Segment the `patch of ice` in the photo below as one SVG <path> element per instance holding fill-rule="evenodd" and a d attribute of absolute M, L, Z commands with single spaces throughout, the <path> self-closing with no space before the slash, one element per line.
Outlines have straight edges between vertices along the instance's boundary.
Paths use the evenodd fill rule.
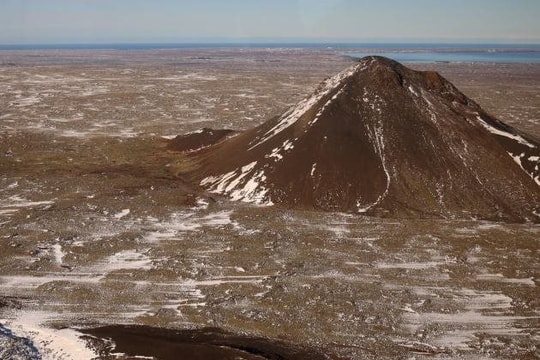
<path fill-rule="evenodd" d="M 230 218 L 232 211 L 222 211 L 208 214 L 204 216 L 196 216 L 196 213 L 192 212 L 185 212 L 175 213 L 171 215 L 170 219 L 165 221 L 154 218 L 147 218 L 147 222 L 150 222 L 154 228 L 146 233 L 145 238 L 146 242 L 153 242 L 165 240 L 178 240 L 183 239 L 183 234 L 186 233 L 197 231 L 206 226 L 211 227 L 221 227 L 231 225 L 236 228 L 238 227 L 238 223 L 234 221 Z M 198 210 L 202 210 L 201 208 L 197 208 Z"/>
<path fill-rule="evenodd" d="M 18 313 L 16 318 L 12 319 L 0 319 L 0 322 L 6 325 L 15 335 L 27 338 L 32 342 L 44 359 L 55 360 L 89 360 L 97 358 L 98 354 L 95 353 L 88 348 L 85 341 L 81 339 L 82 334 L 68 328 L 60 329 L 54 329 L 46 326 L 47 322 L 52 320 L 52 315 L 43 312 L 29 311 Z"/>
<path fill-rule="evenodd" d="M 49 205 L 54 204 L 54 201 L 30 201 L 24 198 L 19 195 L 14 195 L 4 200 L 0 200 L 0 215 L 10 215 L 16 212 L 22 208 L 33 208 L 38 206 Z"/>
<path fill-rule="evenodd" d="M 477 226 L 478 229 L 481 230 L 485 230 L 498 229 L 502 228 L 502 225 L 497 223 L 491 223 L 485 222 L 487 223 L 482 223 Z"/>
<path fill-rule="evenodd" d="M 110 135 L 113 136 L 124 138 L 131 138 L 136 137 L 141 133 L 134 130 L 136 129 L 130 128 L 122 128 L 118 133 L 114 133 Z"/>
<path fill-rule="evenodd" d="M 469 349 L 468 344 L 478 333 L 492 335 L 508 335 L 522 333 L 522 328 L 516 323 L 520 321 L 538 321 L 538 316 L 515 316 L 509 315 L 509 310 L 512 306 L 513 299 L 497 291 L 481 291 L 470 289 L 433 288 L 450 294 L 455 301 L 463 305 L 464 309 L 458 312 L 405 313 L 404 318 L 407 328 L 414 333 L 427 326 L 434 324 L 455 330 L 449 332 L 445 331 L 441 336 L 433 338 L 432 343 L 446 345 L 450 344 L 457 348 Z M 425 296 L 430 295 L 429 288 L 419 287 L 414 289 L 417 294 Z"/>
<path fill-rule="evenodd" d="M 226 225 L 233 224 L 233 222 L 230 217 L 232 211 L 221 211 L 219 212 L 210 214 L 201 218 L 201 223 L 205 225 L 216 226 L 222 226 Z"/>
<path fill-rule="evenodd" d="M 111 272 L 119 270 L 123 270 L 127 269 L 132 270 L 140 269 L 145 270 L 149 270 L 153 268 L 152 261 L 147 255 L 138 252 L 134 250 L 125 250 L 114 254 L 106 258 L 102 261 L 100 261 L 98 271 L 106 273 Z"/>
<path fill-rule="evenodd" d="M 77 283 L 85 283 L 96 284 L 103 279 L 103 276 L 92 273 L 51 273 L 44 276 L 25 276 L 21 275 L 5 276 L 0 276 L 0 283 L 4 289 L 25 290 L 34 290 L 42 285 L 58 281 L 67 281 Z"/>
<path fill-rule="evenodd" d="M 30 201 L 25 199 L 19 195 L 15 195 L 10 197 L 4 202 L 0 202 L 0 206 L 13 207 L 32 207 L 42 205 L 49 205 L 55 203 L 52 201 Z"/>
<path fill-rule="evenodd" d="M 536 284 L 534 280 L 534 278 L 508 278 L 503 275 L 504 274 L 499 273 L 497 274 L 480 274 L 476 276 L 476 279 L 480 281 L 492 281 L 504 283 L 520 284 L 521 285 L 535 286 Z"/>
<path fill-rule="evenodd" d="M 126 216 L 130 213 L 130 209 L 124 209 L 118 213 L 117 212 L 114 216 L 114 218 L 119 219 L 120 219 Z"/>
<path fill-rule="evenodd" d="M 198 198 L 196 202 L 196 208 L 201 209 L 207 209 L 209 205 L 209 203 L 206 199 L 202 198 Z"/>
<path fill-rule="evenodd" d="M 64 137 L 81 138 L 86 138 L 92 135 L 92 132 L 86 131 L 81 131 L 69 129 L 70 130 L 65 130 L 60 133 L 59 135 Z"/>
<path fill-rule="evenodd" d="M 62 249 L 62 247 L 60 244 L 56 244 L 52 246 L 52 248 L 54 257 L 57 264 L 62 264 L 65 254 Z"/>
<path fill-rule="evenodd" d="M 399 309 L 405 312 L 412 313 L 416 313 L 414 314 L 418 313 L 413 309 L 412 310 L 411 304 L 404 304 L 406 305 L 402 307 Z"/>

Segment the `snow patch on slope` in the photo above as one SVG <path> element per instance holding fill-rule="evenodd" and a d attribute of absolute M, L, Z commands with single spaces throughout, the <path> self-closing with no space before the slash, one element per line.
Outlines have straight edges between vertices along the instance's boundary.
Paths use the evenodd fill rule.
<path fill-rule="evenodd" d="M 371 209 L 379 204 L 387 195 L 389 191 L 390 187 L 391 180 L 391 176 L 386 163 L 385 144 L 383 133 L 383 125 L 380 119 L 374 129 L 373 134 L 368 134 L 370 138 L 374 143 L 375 149 L 379 156 L 381 161 L 382 166 L 386 176 L 387 180 L 385 191 L 380 195 L 374 203 L 368 205 L 362 204 L 361 199 L 357 200 L 357 205 L 356 203 L 358 213 L 365 213 Z"/>
<path fill-rule="evenodd" d="M 536 146 L 532 144 L 522 137 L 518 135 L 498 129 L 489 124 L 479 116 L 477 116 L 477 119 L 483 127 L 487 129 L 490 133 L 508 138 L 516 141 L 521 144 L 533 149 L 537 147 Z"/>
<path fill-rule="evenodd" d="M 333 90 L 340 86 L 343 80 L 353 75 L 362 64 L 357 64 L 350 67 L 336 75 L 328 79 L 322 83 L 314 94 L 304 99 L 294 106 L 289 109 L 286 113 L 281 116 L 278 123 L 265 133 L 259 141 L 248 149 L 248 151 L 260 145 L 277 134 L 281 132 L 299 120 L 305 113 L 319 102 Z M 331 98 L 329 102 L 333 101 Z"/>
<path fill-rule="evenodd" d="M 343 91 L 343 88 L 342 88 L 331 97 L 321 108 L 318 112 L 313 120 L 309 122 L 309 125 L 312 125 L 316 123 L 319 119 L 321 115 L 325 112 L 329 105 L 339 97 L 339 95 L 341 95 Z"/>
<path fill-rule="evenodd" d="M 282 145 L 282 146 L 272 149 L 272 153 L 264 156 L 268 159 L 271 158 L 277 159 L 274 161 L 279 161 L 283 159 L 283 155 L 279 152 L 284 151 L 288 151 L 294 148 L 294 143 L 290 140 L 286 140 Z"/>
<path fill-rule="evenodd" d="M 520 144 L 525 146 L 531 149 L 537 149 L 537 147 L 519 135 L 508 132 L 497 128 L 491 125 L 486 121 L 478 114 L 477 114 L 476 118 L 482 126 L 486 129 L 491 133 L 495 135 L 504 137 L 515 141 Z M 540 157 L 536 156 L 529 155 L 529 158 L 525 153 L 515 154 L 508 151 L 507 152 L 509 155 L 520 167 L 523 171 L 531 177 L 536 184 L 540 185 L 540 175 L 536 175 L 528 171 L 523 164 L 523 161 L 535 162 L 539 160 Z M 537 166 L 534 170 L 538 171 Z"/>
<path fill-rule="evenodd" d="M 518 154 L 520 155 L 515 155 L 509 152 L 508 153 L 513 160 L 521 167 L 523 171 L 529 175 L 536 183 L 536 184 L 540 185 L 540 176 L 535 176 L 527 171 L 524 167 L 522 163 L 522 158 L 526 157 L 524 153 Z"/>
<path fill-rule="evenodd" d="M 258 204 L 259 205 L 273 205 L 273 203 L 269 200 L 267 194 L 269 190 L 262 185 L 267 181 L 263 169 L 253 173 L 257 162 L 253 162 L 239 169 L 217 176 L 210 176 L 203 179 L 199 185 L 208 187 L 210 192 L 222 194 L 230 196 L 232 200 Z"/>

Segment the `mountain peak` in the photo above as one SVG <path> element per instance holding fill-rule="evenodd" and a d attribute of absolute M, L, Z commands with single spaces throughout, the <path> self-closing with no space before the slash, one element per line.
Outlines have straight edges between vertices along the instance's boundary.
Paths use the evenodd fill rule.
<path fill-rule="evenodd" d="M 504 219 L 514 221 L 539 218 L 540 212 L 540 146 L 536 140 L 491 117 L 438 73 L 415 71 L 385 57 L 369 56 L 320 84 L 315 91 L 279 116 L 251 129 L 189 154 L 190 162 L 197 164 L 196 169 L 182 175 L 198 183 L 209 191 L 228 196 L 232 199 L 264 205 L 277 204 L 288 207 L 343 211 L 394 216 Z"/>

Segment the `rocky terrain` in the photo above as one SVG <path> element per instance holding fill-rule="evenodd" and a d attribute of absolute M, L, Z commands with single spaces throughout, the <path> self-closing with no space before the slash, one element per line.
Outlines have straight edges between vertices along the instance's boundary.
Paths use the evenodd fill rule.
<path fill-rule="evenodd" d="M 330 211 L 324 212 L 230 201 L 226 197 L 200 191 L 177 177 L 178 168 L 187 166 L 170 147 L 172 137 L 206 128 L 244 130 L 261 124 L 313 93 L 324 79 L 353 64 L 334 50 L 257 50 L 243 51 L 198 49 L 187 51 L 1 52 L 0 77 L 0 349 L 11 356 L 40 356 L 45 359 L 89 359 L 100 353 L 102 359 L 135 357 L 121 340 L 122 329 L 114 333 L 121 351 L 105 341 L 82 339 L 82 331 L 120 324 L 138 325 L 174 331 L 213 328 L 243 339 L 265 339 L 270 343 L 346 359 L 440 358 L 445 359 L 533 359 L 539 357 L 539 226 L 530 222 L 513 222 L 435 217 L 427 219 L 381 217 Z M 414 66 L 438 71 L 490 114 L 521 131 L 538 137 L 540 73 L 539 65 L 496 65 L 442 64 Z M 207 145 L 193 142 L 188 149 Z M 150 342 L 149 330 L 141 330 Z"/>

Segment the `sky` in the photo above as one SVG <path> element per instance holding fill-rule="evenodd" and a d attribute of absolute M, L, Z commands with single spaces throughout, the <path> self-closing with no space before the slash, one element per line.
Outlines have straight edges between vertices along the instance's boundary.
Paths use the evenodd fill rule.
<path fill-rule="evenodd" d="M 125 43 L 240 42 L 442 42 L 463 42 L 540 43 L 540 0 L 294 0 L 35 0 L 0 0 L 0 44 Z"/>

